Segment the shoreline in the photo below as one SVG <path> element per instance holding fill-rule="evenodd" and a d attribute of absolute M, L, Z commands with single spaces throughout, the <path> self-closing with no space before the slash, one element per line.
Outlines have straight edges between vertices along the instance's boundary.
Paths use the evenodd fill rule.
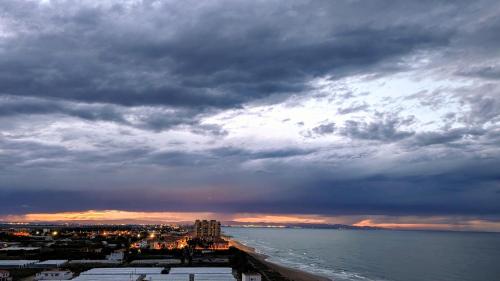
<path fill-rule="evenodd" d="M 278 273 L 291 281 L 333 281 L 326 277 L 314 274 L 301 270 L 288 267 L 265 260 L 269 257 L 268 256 L 256 252 L 254 248 L 247 246 L 232 238 L 227 237 L 229 245 L 234 247 L 246 253 L 252 257 L 272 270 Z"/>

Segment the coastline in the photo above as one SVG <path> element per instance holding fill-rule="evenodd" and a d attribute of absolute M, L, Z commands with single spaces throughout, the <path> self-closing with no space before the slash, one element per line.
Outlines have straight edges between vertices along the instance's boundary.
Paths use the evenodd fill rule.
<path fill-rule="evenodd" d="M 246 253 L 258 261 L 266 266 L 270 269 L 278 273 L 288 280 L 293 281 L 333 281 L 326 277 L 317 275 L 297 269 L 291 268 L 271 262 L 267 261 L 267 256 L 256 252 L 254 248 L 244 245 L 238 241 L 231 238 L 227 238 L 230 246 L 232 246 Z"/>

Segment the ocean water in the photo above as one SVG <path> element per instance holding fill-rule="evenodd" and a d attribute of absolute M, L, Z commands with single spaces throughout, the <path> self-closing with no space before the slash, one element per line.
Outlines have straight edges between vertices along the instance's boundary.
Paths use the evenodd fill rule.
<path fill-rule="evenodd" d="M 267 255 L 269 261 L 309 272 L 323 275 L 337 281 L 357 280 L 416 281 L 500 281 L 500 233 L 492 233 L 417 231 L 363 230 L 296 229 L 240 228 L 230 227 L 223 229 L 224 233 L 233 237 L 245 245 L 255 248 L 257 252 Z"/>

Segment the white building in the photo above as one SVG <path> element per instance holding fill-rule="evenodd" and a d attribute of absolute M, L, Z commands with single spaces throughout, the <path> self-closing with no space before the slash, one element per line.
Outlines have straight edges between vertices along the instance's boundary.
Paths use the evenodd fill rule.
<path fill-rule="evenodd" d="M 0 260 L 0 268 L 23 268 L 28 267 L 33 264 L 39 262 L 39 260 Z"/>
<path fill-rule="evenodd" d="M 261 275 L 258 273 L 243 273 L 242 276 L 242 281 L 261 281 Z"/>
<path fill-rule="evenodd" d="M 68 270 L 50 270 L 48 271 L 44 271 L 36 274 L 34 280 L 70 280 L 73 276 L 73 272 L 72 272 Z"/>
<path fill-rule="evenodd" d="M 13 279 L 10 276 L 10 275 L 9 271 L 4 270 L 0 270 L 0 281 L 10 281 Z"/>
<path fill-rule="evenodd" d="M 87 275 L 132 275 L 130 274 L 141 275 L 162 274 L 164 268 L 160 267 L 117 267 L 115 268 L 94 268 L 81 273 L 80 276 Z"/>
<path fill-rule="evenodd" d="M 117 265 L 121 264 L 121 261 L 111 260 L 104 259 L 102 260 L 72 260 L 68 263 L 71 264 L 78 264 L 95 265 Z"/>
<path fill-rule="evenodd" d="M 74 281 L 137 281 L 142 280 L 146 276 L 157 276 L 161 275 L 164 268 L 160 267 L 120 267 L 118 268 L 94 268 L 81 273 L 78 277 L 71 280 Z"/>
<path fill-rule="evenodd" d="M 68 260 L 48 260 L 40 262 L 39 262 L 32 265 L 29 267 L 38 268 L 58 268 L 63 266 L 67 264 L 68 262 Z"/>
<path fill-rule="evenodd" d="M 127 275 L 81 275 L 71 280 L 74 281 L 138 281 L 142 280 L 143 276 L 144 275 L 131 274 Z"/>
<path fill-rule="evenodd" d="M 124 259 L 124 252 L 122 251 L 116 251 L 106 256 L 107 261 L 108 260 L 121 261 Z"/>
<path fill-rule="evenodd" d="M 132 265 L 145 265 L 152 266 L 150 265 L 166 266 L 177 265 L 181 264 L 181 260 L 179 259 L 174 259 L 170 258 L 172 259 L 155 259 L 139 260 L 135 260 L 129 263 Z"/>
<path fill-rule="evenodd" d="M 232 268 L 228 267 L 172 267 L 168 275 L 146 276 L 145 280 L 152 281 L 194 281 L 236 281 L 236 279 L 232 273 Z"/>
<path fill-rule="evenodd" d="M 232 274 L 232 268 L 230 267 L 173 267 L 172 269 L 171 267 L 169 274 Z"/>
<path fill-rule="evenodd" d="M 1 248 L 0 251 L 4 252 L 13 251 L 36 251 L 40 250 L 40 247 L 23 247 L 13 246 L 11 247 Z"/>

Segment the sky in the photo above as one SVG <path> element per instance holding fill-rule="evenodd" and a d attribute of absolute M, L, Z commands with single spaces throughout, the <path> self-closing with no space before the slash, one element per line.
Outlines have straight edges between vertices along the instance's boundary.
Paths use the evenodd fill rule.
<path fill-rule="evenodd" d="M 218 1 L 90 0 L 74 1 L 52 0 L 4 0 L 0 5 L 0 221 L 179 221 L 202 217 L 245 223 L 340 223 L 389 227 L 500 231 L 500 1 L 487 1 L 320 1 Z"/>

